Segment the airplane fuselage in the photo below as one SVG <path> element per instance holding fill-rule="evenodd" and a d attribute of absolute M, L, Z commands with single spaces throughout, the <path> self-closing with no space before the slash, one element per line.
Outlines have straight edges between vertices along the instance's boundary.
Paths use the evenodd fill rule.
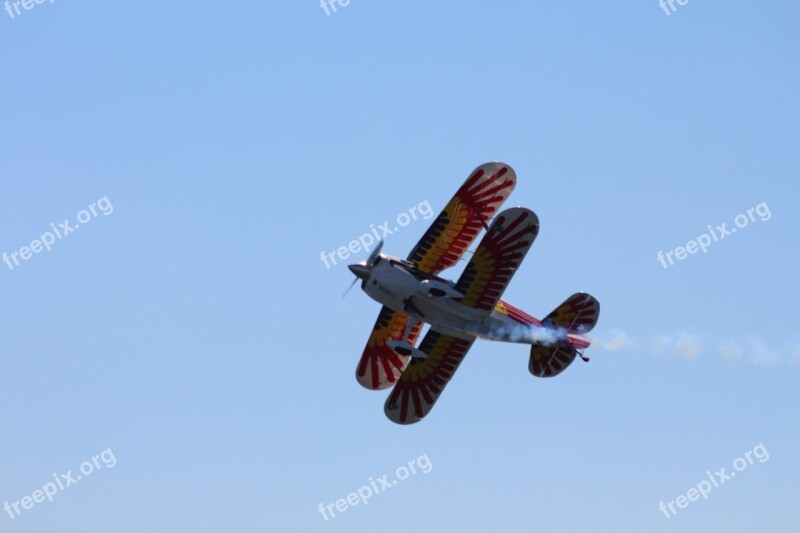
<path fill-rule="evenodd" d="M 462 338 L 478 337 L 490 340 L 531 344 L 530 337 L 525 335 L 525 328 L 542 326 L 539 321 L 523 313 L 524 317 L 515 319 L 494 309 L 491 313 L 465 305 L 461 301 L 463 296 L 455 287 L 453 282 L 422 273 L 412 264 L 401 259 L 381 254 L 372 267 L 368 278 L 364 280 L 363 289 L 371 298 L 395 311 L 403 312 L 420 321 L 425 322 L 443 333 Z"/>

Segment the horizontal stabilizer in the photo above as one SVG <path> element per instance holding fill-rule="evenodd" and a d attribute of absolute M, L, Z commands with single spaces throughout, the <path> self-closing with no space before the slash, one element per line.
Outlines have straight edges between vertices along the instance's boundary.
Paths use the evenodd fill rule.
<path fill-rule="evenodd" d="M 587 333 L 594 328 L 599 318 L 600 306 L 599 301 L 592 296 L 586 293 L 576 293 L 570 297 L 563 303 L 542 320 L 542 324 L 548 328 L 565 330 L 569 333 L 582 334 Z"/>
<path fill-rule="evenodd" d="M 561 341 L 551 345 L 546 345 L 536 344 L 532 346 L 529 361 L 529 370 L 534 376 L 541 377 L 553 377 L 559 374 L 569 366 L 575 359 L 578 352 L 568 341 Z"/>

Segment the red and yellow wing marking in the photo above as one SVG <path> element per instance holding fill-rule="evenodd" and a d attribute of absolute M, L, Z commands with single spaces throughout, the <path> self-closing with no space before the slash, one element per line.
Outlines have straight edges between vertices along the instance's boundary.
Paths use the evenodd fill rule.
<path fill-rule="evenodd" d="M 428 414 L 462 361 L 475 339 L 462 339 L 443 334 L 429 329 L 419 348 L 428 355 L 427 359 L 413 357 L 395 386 L 385 404 L 385 413 L 391 421 L 401 424 L 410 424 L 418 421 Z"/>
<path fill-rule="evenodd" d="M 488 223 L 516 186 L 516 176 L 512 168 L 502 163 L 487 163 L 477 168 L 465 182 L 414 248 L 408 257 L 422 272 L 435 275 L 445 269 L 455 265 L 474 240 L 484 225 Z"/>
<path fill-rule="evenodd" d="M 458 281 L 455 288 L 464 295 L 462 303 L 468 306 L 490 312 L 495 309 L 511 279 L 527 253 L 538 233 L 539 227 L 538 217 L 527 208 L 511 208 L 499 214 L 482 240 L 467 267 Z"/>
<path fill-rule="evenodd" d="M 532 375 L 539 377 L 553 377 L 559 374 L 569 366 L 575 359 L 577 355 L 577 349 L 566 341 L 562 341 L 555 344 L 547 346 L 543 345 L 533 345 L 531 349 L 529 361 L 529 370 Z"/>
<path fill-rule="evenodd" d="M 399 355 L 385 343 L 391 340 L 402 340 L 407 323 L 407 313 L 393 311 L 384 305 L 381 310 L 357 368 L 356 375 L 358 382 L 367 389 L 378 390 L 387 388 L 397 381 L 407 364 L 409 357 Z M 411 329 L 407 342 L 415 344 L 423 324 L 421 322 Z"/>
<path fill-rule="evenodd" d="M 576 293 L 571 296 L 563 303 L 542 320 L 543 324 L 548 327 L 555 327 L 562 328 L 571 333 L 586 333 L 592 330 L 599 319 L 600 305 L 598 300 L 592 296 L 586 293 Z"/>

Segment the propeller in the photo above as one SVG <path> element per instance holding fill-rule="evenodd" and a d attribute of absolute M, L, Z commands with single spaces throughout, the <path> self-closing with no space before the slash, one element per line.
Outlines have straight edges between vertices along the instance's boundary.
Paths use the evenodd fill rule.
<path fill-rule="evenodd" d="M 370 267 L 372 267 L 375 261 L 379 255 L 383 245 L 383 241 L 381 240 L 378 244 L 377 246 L 372 252 L 368 258 L 366 265 Z"/>
<path fill-rule="evenodd" d="M 358 278 L 355 278 L 344 293 L 343 292 L 342 299 L 344 299 L 352 288 L 356 283 L 358 280 Z"/>
<path fill-rule="evenodd" d="M 370 272 L 375 262 L 378 258 L 384 242 L 381 240 L 376 247 L 370 254 L 366 262 L 357 263 L 347 266 L 356 277 L 342 296 L 343 300 L 345 297 L 360 278 L 365 282 L 369 278 Z"/>

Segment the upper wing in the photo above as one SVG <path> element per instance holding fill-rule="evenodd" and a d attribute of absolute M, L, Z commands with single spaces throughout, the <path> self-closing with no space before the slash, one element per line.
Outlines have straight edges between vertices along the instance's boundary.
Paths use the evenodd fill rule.
<path fill-rule="evenodd" d="M 410 424 L 418 421 L 428 414 L 465 356 L 475 339 L 472 337 L 464 339 L 443 334 L 431 329 L 426 335 L 419 348 L 429 355 L 424 359 L 413 357 L 386 401 L 384 410 L 389 419 L 400 424 Z"/>
<path fill-rule="evenodd" d="M 524 208 L 511 208 L 499 214 L 485 235 L 467 267 L 458 281 L 455 288 L 464 295 L 462 303 L 468 306 L 490 312 L 495 308 L 512 277 L 524 258 L 536 237 L 539 229 L 538 217 L 531 210 Z"/>
<path fill-rule="evenodd" d="M 405 368 L 409 358 L 398 354 L 385 343 L 391 340 L 402 340 L 407 323 L 407 313 L 394 311 L 383 305 L 356 370 L 356 376 L 359 383 L 366 388 L 373 390 L 385 389 L 395 383 Z M 412 328 L 407 340 L 412 345 L 416 342 L 423 324 L 421 322 Z"/>
<path fill-rule="evenodd" d="M 476 168 L 410 253 L 408 260 L 415 264 L 421 272 L 434 275 L 456 264 L 460 258 L 472 243 L 482 227 L 486 225 L 513 190 L 516 184 L 516 176 L 512 168 L 502 163 L 488 163 Z"/>

